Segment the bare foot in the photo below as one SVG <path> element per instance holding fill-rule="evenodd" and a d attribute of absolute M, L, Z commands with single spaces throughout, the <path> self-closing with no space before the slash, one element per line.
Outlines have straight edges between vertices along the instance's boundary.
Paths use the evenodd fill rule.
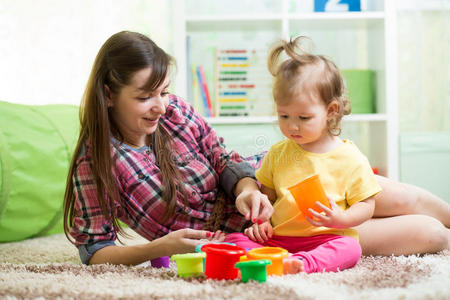
<path fill-rule="evenodd" d="M 283 259 L 283 273 L 286 274 L 296 274 L 302 272 L 304 272 L 303 263 L 303 262 L 300 258 L 294 257 L 288 257 Z"/>

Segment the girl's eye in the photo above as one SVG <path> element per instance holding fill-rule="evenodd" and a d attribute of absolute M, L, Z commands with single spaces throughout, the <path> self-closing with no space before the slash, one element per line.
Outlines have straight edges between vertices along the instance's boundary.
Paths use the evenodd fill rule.
<path fill-rule="evenodd" d="M 289 117 L 286 115 L 280 115 L 280 118 L 282 119 L 286 119 Z"/>
<path fill-rule="evenodd" d="M 300 116 L 300 118 L 299 116 L 300 120 L 309 120 L 310 118 L 311 117 L 306 117 Z"/>

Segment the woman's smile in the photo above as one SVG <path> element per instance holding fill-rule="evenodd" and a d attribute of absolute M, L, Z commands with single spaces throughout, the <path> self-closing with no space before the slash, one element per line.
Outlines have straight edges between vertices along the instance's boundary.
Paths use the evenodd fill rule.
<path fill-rule="evenodd" d="M 159 120 L 160 117 L 152 118 L 144 118 L 146 117 L 143 118 L 144 120 L 147 124 L 152 126 L 157 124 Z"/>

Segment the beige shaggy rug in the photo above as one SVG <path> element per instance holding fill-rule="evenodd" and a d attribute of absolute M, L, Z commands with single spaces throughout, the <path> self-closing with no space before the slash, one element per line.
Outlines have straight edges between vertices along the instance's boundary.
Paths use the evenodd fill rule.
<path fill-rule="evenodd" d="M 15 243 L 0 244 L 0 298 L 5 299 L 142 299 L 245 299 L 251 300 L 316 299 L 450 299 L 450 250 L 420 257 L 416 256 L 384 257 L 365 257 L 352 269 L 336 273 L 299 274 L 268 278 L 267 282 L 261 284 L 254 282 L 244 284 L 237 281 L 222 281 L 208 280 L 204 277 L 185 279 L 176 276 L 176 266 L 172 264 L 170 269 L 154 269 L 147 265 L 132 267 L 107 265 L 87 266 L 81 265 L 75 247 L 70 244 L 62 234 L 48 237 L 38 238 Z M 142 238 L 126 239 L 127 245 L 143 242 Z"/>

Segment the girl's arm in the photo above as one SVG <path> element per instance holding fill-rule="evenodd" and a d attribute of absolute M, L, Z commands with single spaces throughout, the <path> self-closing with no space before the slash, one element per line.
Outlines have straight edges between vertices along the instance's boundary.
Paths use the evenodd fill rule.
<path fill-rule="evenodd" d="M 216 232 L 214 236 L 211 232 L 201 230 L 185 229 L 171 232 L 163 237 L 156 239 L 151 242 L 142 245 L 124 246 L 107 246 L 96 251 L 89 260 L 89 264 L 97 264 L 108 263 L 113 264 L 136 265 L 163 256 L 170 256 L 179 253 L 184 253 L 195 252 L 195 247 L 200 244 L 211 241 L 223 242 L 225 235 L 220 232 Z"/>
<path fill-rule="evenodd" d="M 369 219 L 373 216 L 375 205 L 374 195 L 364 200 L 357 202 L 344 211 L 341 210 L 334 200 L 330 199 L 331 209 L 327 207 L 319 202 L 315 204 L 320 207 L 325 214 L 321 214 L 310 208 L 309 211 L 314 217 L 314 219 L 306 218 L 313 226 L 323 226 L 331 228 L 350 228 L 361 224 Z"/>

